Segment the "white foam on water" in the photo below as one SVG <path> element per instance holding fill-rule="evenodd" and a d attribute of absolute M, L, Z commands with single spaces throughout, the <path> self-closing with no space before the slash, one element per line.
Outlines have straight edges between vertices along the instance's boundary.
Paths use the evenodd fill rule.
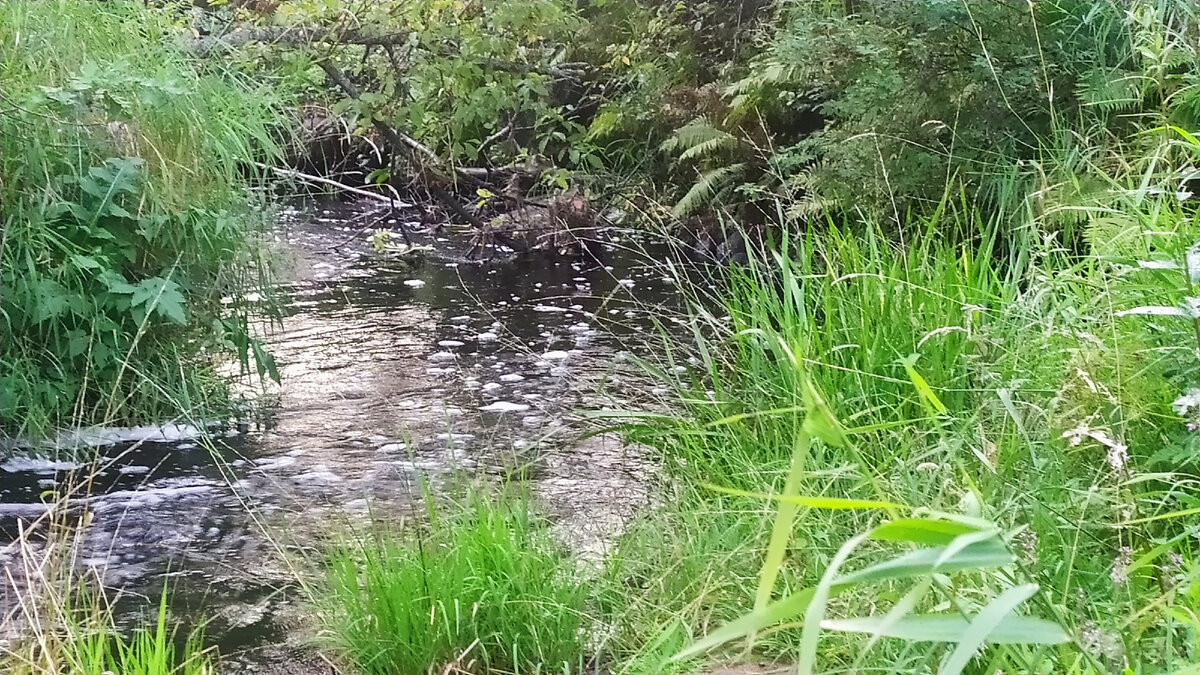
<path fill-rule="evenodd" d="M 530 409 L 530 405 L 509 402 L 505 401 L 497 401 L 478 409 L 485 412 L 495 412 L 499 413 L 516 412 L 523 412 Z"/>
<path fill-rule="evenodd" d="M 145 474 L 150 472 L 151 468 L 147 466 L 137 465 L 129 465 L 127 466 L 122 466 L 117 468 L 118 473 L 123 474 L 130 475 Z"/>
<path fill-rule="evenodd" d="M 78 463 L 26 457 L 13 457 L 0 464 L 0 470 L 11 473 L 32 473 L 38 475 L 50 475 L 62 471 L 72 471 L 80 468 L 84 465 Z"/>
<path fill-rule="evenodd" d="M 411 279 L 403 282 L 403 284 L 411 288 L 418 289 L 423 287 L 427 284 L 424 280 L 416 279 Z"/>

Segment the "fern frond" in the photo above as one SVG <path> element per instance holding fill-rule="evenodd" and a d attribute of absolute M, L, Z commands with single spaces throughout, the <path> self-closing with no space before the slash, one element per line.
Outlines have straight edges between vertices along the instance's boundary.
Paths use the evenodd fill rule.
<path fill-rule="evenodd" d="M 720 139 L 727 139 L 732 140 L 733 136 L 715 127 L 708 119 L 701 117 L 676 130 L 672 136 L 662 143 L 661 149 L 668 152 L 673 152 L 677 151 L 686 152 L 699 145 Z"/>
<path fill-rule="evenodd" d="M 1137 76 L 1119 69 L 1107 68 L 1097 68 L 1089 71 L 1079 82 L 1078 91 L 1081 101 L 1086 105 L 1098 108 L 1105 112 L 1117 112 L 1131 108 L 1139 102 Z"/>
<path fill-rule="evenodd" d="M 736 145 L 736 140 L 734 136 L 723 131 L 721 136 L 714 137 L 706 141 L 698 143 L 683 151 L 679 156 L 680 161 L 688 161 L 694 159 L 712 155 L 724 151 L 732 150 Z"/>
<path fill-rule="evenodd" d="M 684 217 L 698 210 L 711 202 L 721 194 L 733 187 L 734 183 L 743 176 L 746 168 L 746 163 L 738 163 L 720 167 L 703 173 L 699 179 L 677 203 L 671 212 L 677 217 Z"/>

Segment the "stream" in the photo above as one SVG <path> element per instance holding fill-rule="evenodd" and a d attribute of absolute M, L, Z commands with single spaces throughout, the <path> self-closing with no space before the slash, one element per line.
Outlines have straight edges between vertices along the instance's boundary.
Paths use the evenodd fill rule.
<path fill-rule="evenodd" d="M 206 637 L 225 656 L 223 672 L 259 672 L 291 663 L 302 650 L 294 643 L 300 620 L 300 580 L 318 569 L 320 543 L 376 517 L 404 517 L 420 498 L 422 480 L 436 490 L 457 475 L 524 478 L 563 541 L 585 559 L 597 555 L 646 499 L 649 459 L 609 434 L 581 439 L 575 411 L 621 406 L 638 374 L 628 354 L 643 352 L 659 321 L 678 305 L 676 288 L 653 261 L 653 245 L 617 235 L 598 266 L 539 258 L 481 263 L 467 260 L 468 235 L 437 232 L 414 233 L 414 242 L 432 249 L 417 262 L 375 252 L 365 235 L 354 236 L 363 218 L 355 205 L 319 203 L 282 208 L 274 235 L 291 268 L 270 294 L 282 308 L 282 324 L 262 324 L 266 343 L 278 362 L 283 383 L 260 395 L 253 420 L 203 433 L 192 420 L 175 420 L 160 427 L 78 431 L 59 440 L 60 446 L 93 446 L 88 464 L 25 449 L 0 449 L 0 563 L 20 585 L 23 553 L 15 542 L 19 528 L 44 512 L 43 495 L 90 478 L 90 489 L 74 505 L 91 515 L 73 545 L 74 566 L 97 574 L 108 588 L 122 590 L 117 611 L 124 621 L 148 617 L 167 578 L 177 615 L 207 620 Z M 7 625 L 0 640 L 19 629 L 10 613 L 16 601 L 11 581 L 0 596 Z M 25 539 L 31 552 L 44 540 L 36 532 Z"/>

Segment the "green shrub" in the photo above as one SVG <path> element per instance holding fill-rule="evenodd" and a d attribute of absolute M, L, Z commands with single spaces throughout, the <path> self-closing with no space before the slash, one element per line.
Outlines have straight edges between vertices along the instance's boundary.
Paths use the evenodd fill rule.
<path fill-rule="evenodd" d="M 274 134 L 280 116 L 269 93 L 195 65 L 178 46 L 178 30 L 168 12 L 141 4 L 60 2 L 4 3 L 0 8 L 0 77 L 5 84 L 3 113 L 0 117 L 1 208 L 4 224 L 0 302 L 0 389 L 0 427 L 35 434 L 68 422 L 125 422 L 166 417 L 221 393 L 221 385 L 209 373 L 210 357 L 234 343 L 246 358 L 252 347 L 241 316 L 219 302 L 223 295 L 237 293 L 254 261 L 244 175 L 248 159 L 268 159 L 276 153 Z"/>
<path fill-rule="evenodd" d="M 582 669 L 588 624 L 584 611 L 587 590 L 575 573 L 572 562 L 561 553 L 522 499 L 471 493 L 460 513 L 446 514 L 433 507 L 428 531 L 417 526 L 397 533 L 377 523 L 359 539 L 343 541 L 330 552 L 326 585 L 318 607 L 329 642 L 353 667 L 371 675 L 419 675 L 451 665 L 468 671 L 539 672 L 577 672 Z"/>
<path fill-rule="evenodd" d="M 726 112 L 698 111 L 672 142 L 685 176 L 695 167 L 699 177 L 676 209 L 689 212 L 704 203 L 737 203 L 769 194 L 784 200 L 788 215 L 812 221 L 828 209 L 886 214 L 898 226 L 909 208 L 926 213 L 935 209 L 948 184 L 966 186 L 976 206 L 1012 208 L 1032 194 L 1042 215 L 1049 210 L 1071 219 L 1071 210 L 1108 187 L 1107 177 L 1116 172 L 1132 175 L 1147 167 L 1147 142 L 1137 131 L 1173 123 L 1194 132 L 1200 115 L 1200 48 L 1195 39 L 1198 16 L 1195 4 L 1163 0 L 1084 2 L 1061 0 L 1031 3 L 1018 0 L 912 1 L 862 0 L 853 2 L 781 3 L 756 55 L 750 58 L 743 77 L 725 86 Z"/>

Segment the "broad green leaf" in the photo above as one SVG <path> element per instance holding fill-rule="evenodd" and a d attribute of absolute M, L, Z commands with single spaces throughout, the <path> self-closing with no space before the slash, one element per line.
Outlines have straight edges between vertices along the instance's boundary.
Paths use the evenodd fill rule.
<path fill-rule="evenodd" d="M 786 553 L 788 542 L 791 536 L 795 515 L 798 509 L 798 503 L 781 502 L 777 509 L 771 536 L 760 574 L 759 583 L 756 592 L 754 609 L 758 611 L 766 608 L 773 593 L 775 584 Z M 806 429 L 802 428 L 796 434 L 793 444 L 793 453 L 789 474 L 785 482 L 783 497 L 796 496 L 800 488 L 810 447 L 811 440 Z M 751 646 L 754 640 L 751 634 Z"/>
<path fill-rule="evenodd" d="M 804 612 L 811 600 L 815 589 L 808 588 L 781 599 L 761 609 L 756 610 L 718 628 L 673 656 L 670 661 L 681 661 L 706 652 L 720 645 L 775 625 Z"/>
<path fill-rule="evenodd" d="M 958 571 L 994 568 L 1010 564 L 1014 558 L 998 537 L 971 544 L 944 560 L 945 547 L 920 549 L 846 575 L 837 581 L 841 585 L 868 583 L 918 576 L 936 572 L 948 573 Z"/>
<path fill-rule="evenodd" d="M 1037 592 L 1038 588 L 1037 584 L 1028 584 L 1008 589 L 990 602 L 974 617 L 963 632 L 956 648 L 938 671 L 938 675 L 959 675 L 979 649 L 983 646 L 993 632 L 997 630 L 1006 619 L 1015 618 L 1012 614 L 1019 605 Z"/>
<path fill-rule="evenodd" d="M 272 381 L 278 384 L 281 380 L 276 361 L 273 354 L 264 348 L 261 341 L 257 339 L 252 339 L 250 344 L 254 357 L 258 374 L 261 380 L 269 376 Z"/>
<path fill-rule="evenodd" d="M 809 409 L 804 421 L 804 429 L 823 442 L 834 447 L 845 447 L 846 440 L 839 422 L 817 389 L 806 379 L 803 384 L 806 403 Z"/>
<path fill-rule="evenodd" d="M 866 644 L 861 649 L 858 656 L 851 668 L 851 672 L 858 672 L 871 650 L 880 639 L 888 636 L 888 630 L 896 626 L 902 620 L 910 616 L 931 588 L 933 581 L 933 576 L 925 576 L 918 580 L 917 584 L 907 592 L 879 622 L 870 632 L 871 636 Z M 827 628 L 828 622 L 823 622 L 822 627 Z"/>
<path fill-rule="evenodd" d="M 124 295 L 129 295 L 135 292 L 136 287 L 128 282 L 123 275 L 111 269 L 105 269 L 98 275 L 98 279 L 105 285 L 109 293 Z"/>
<path fill-rule="evenodd" d="M 71 256 L 72 262 L 76 268 L 81 270 L 94 269 L 101 269 L 102 267 L 101 263 L 94 258 L 89 256 L 75 254 Z"/>
<path fill-rule="evenodd" d="M 832 594 L 838 571 L 852 552 L 869 537 L 865 532 L 849 540 L 842 545 L 826 569 L 806 609 L 800 647 L 800 658 L 797 670 L 800 675 L 811 675 L 816 662 L 816 655 L 821 626 L 828 601 Z"/>
<path fill-rule="evenodd" d="M 181 325 L 186 324 L 185 298 L 174 281 L 160 277 L 152 277 L 141 281 L 136 285 L 131 297 L 131 303 L 133 307 L 145 306 L 148 312 L 151 309 L 161 316 L 173 322 Z"/>
<path fill-rule="evenodd" d="M 1000 534 L 999 530 L 982 530 L 982 531 L 967 533 L 959 536 L 946 545 L 944 551 L 935 564 L 939 566 L 947 560 L 970 545 L 990 539 L 994 537 L 998 538 Z"/>
<path fill-rule="evenodd" d="M 915 642 L 961 642 L 971 624 L 967 618 L 953 614 L 906 615 L 895 621 L 889 621 L 887 616 L 877 616 L 827 620 L 821 623 L 824 629 L 834 631 L 872 634 Z M 1070 641 L 1070 637 L 1057 623 L 1039 618 L 1011 614 L 1004 617 L 985 638 L 985 642 L 991 644 L 1038 644 L 1049 645 L 1060 644 Z"/>
<path fill-rule="evenodd" d="M 959 536 L 980 530 L 967 524 L 943 520 L 923 519 L 912 518 L 890 521 L 874 528 L 870 534 L 873 539 L 888 541 L 903 541 L 929 545 L 946 545 Z"/>
<path fill-rule="evenodd" d="M 946 550 L 941 547 L 918 550 L 840 577 L 830 585 L 829 598 L 859 584 L 926 576 L 935 571 L 944 573 L 998 567 L 1012 562 L 1013 558 L 998 537 L 969 545 L 937 566 L 937 562 Z M 692 657 L 732 640 L 738 639 L 784 621 L 806 611 L 817 589 L 812 587 L 797 592 L 720 627 L 680 652 L 672 660 L 677 661 Z"/>

